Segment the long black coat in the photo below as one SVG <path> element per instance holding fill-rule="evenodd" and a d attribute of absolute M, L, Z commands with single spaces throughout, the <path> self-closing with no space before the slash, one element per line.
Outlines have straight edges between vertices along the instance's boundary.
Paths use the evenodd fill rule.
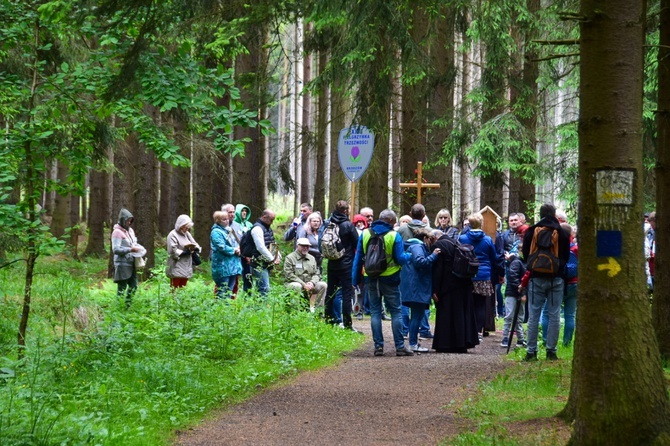
<path fill-rule="evenodd" d="M 440 248 L 441 252 L 434 264 L 433 271 L 433 293 L 437 295 L 435 331 L 433 343 L 433 349 L 439 352 L 458 353 L 466 353 L 468 349 L 472 348 L 479 344 L 472 293 L 472 280 L 457 277 L 451 273 L 454 255 L 456 247 L 454 243 L 448 236 L 444 235 L 435 244 L 432 248 Z"/>

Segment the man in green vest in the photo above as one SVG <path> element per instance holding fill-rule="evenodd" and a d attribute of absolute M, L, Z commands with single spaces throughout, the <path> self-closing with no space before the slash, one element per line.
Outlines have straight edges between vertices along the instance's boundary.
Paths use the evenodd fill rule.
<path fill-rule="evenodd" d="M 368 287 L 371 315 L 371 326 L 375 348 L 374 356 L 384 356 L 384 343 L 381 318 L 383 296 L 387 311 L 391 312 L 391 322 L 397 356 L 412 356 L 413 352 L 405 343 L 402 334 L 401 301 L 399 287 L 401 266 L 407 264 L 411 257 L 410 253 L 405 253 L 401 236 L 393 230 L 397 217 L 394 211 L 387 209 L 380 213 L 379 220 L 374 221 L 369 229 L 365 229 L 359 239 L 354 261 L 352 275 L 352 283 L 355 289 L 361 282 L 362 277 Z M 364 270 L 366 256 L 368 245 L 375 234 L 383 238 L 387 265 L 384 271 L 374 276 L 368 275 Z"/>

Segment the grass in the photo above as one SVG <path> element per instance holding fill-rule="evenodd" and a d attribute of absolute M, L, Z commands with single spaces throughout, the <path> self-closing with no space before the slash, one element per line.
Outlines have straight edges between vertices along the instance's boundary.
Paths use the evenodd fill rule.
<path fill-rule="evenodd" d="M 142 283 L 129 311 L 116 296 L 116 286 L 109 281 L 98 282 L 99 273 L 106 269 L 106 259 L 76 262 L 60 257 L 39 259 L 25 359 L 16 358 L 16 333 L 22 302 L 22 268 L 20 264 L 0 271 L 0 445 L 98 444 L 105 445 L 156 445 L 170 443 L 176 430 L 198 422 L 209 410 L 240 401 L 270 384 L 302 370 L 313 369 L 336 362 L 343 352 L 356 348 L 362 341 L 360 337 L 325 325 L 317 315 L 302 311 L 296 297 L 277 285 L 266 300 L 250 295 L 231 301 L 218 301 L 213 298 L 213 286 L 206 276 L 196 276 L 185 289 L 171 293 L 163 276 Z"/>
<path fill-rule="evenodd" d="M 566 444 L 571 429 L 561 421 L 553 418 L 564 406 L 569 395 L 571 366 L 573 353 L 572 347 L 563 347 L 559 341 L 558 354 L 560 361 L 547 361 L 543 359 L 545 354 L 542 346 L 538 355 L 540 361 L 527 363 L 521 362 L 527 350 L 518 348 L 511 351 L 506 360 L 514 363 L 492 380 L 480 383 L 475 396 L 469 399 L 457 408 L 458 415 L 469 422 L 473 426 L 471 430 L 443 440 L 442 445 L 473 446 L 477 445 L 518 446 Z"/>

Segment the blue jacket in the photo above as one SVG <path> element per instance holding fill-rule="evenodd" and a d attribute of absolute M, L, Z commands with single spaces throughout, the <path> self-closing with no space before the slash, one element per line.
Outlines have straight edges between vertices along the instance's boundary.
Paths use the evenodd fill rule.
<path fill-rule="evenodd" d="M 459 237 L 460 243 L 473 245 L 480 264 L 477 276 L 472 279 L 476 281 L 493 280 L 497 281 L 499 276 L 504 275 L 504 258 L 502 253 L 498 253 L 492 239 L 480 229 L 471 229 Z"/>
<path fill-rule="evenodd" d="M 357 286 L 360 284 L 362 275 L 362 269 L 364 265 L 363 246 L 363 237 L 359 237 L 353 263 L 352 278 L 352 285 Z M 394 241 L 392 253 L 393 260 L 397 265 L 402 266 L 407 264 L 411 258 L 411 254 L 404 251 L 403 243 L 401 235 L 397 233 Z M 376 220 L 371 225 L 372 230 L 379 235 L 383 237 L 387 233 L 394 229 L 391 225 L 384 221 L 380 220 Z M 389 277 L 397 277 L 396 273 Z M 384 280 L 384 278 L 379 279 Z"/>
<path fill-rule="evenodd" d="M 240 256 L 233 254 L 238 244 L 232 233 L 230 228 L 225 228 L 215 223 L 211 230 L 210 238 L 211 252 L 211 269 L 213 278 L 221 278 L 242 274 L 242 266 Z"/>
<path fill-rule="evenodd" d="M 436 254 L 428 252 L 426 245 L 421 241 L 415 238 L 410 238 L 405 243 L 406 251 L 411 254 L 411 259 L 401 271 L 401 279 L 400 286 L 402 303 L 406 303 L 413 302 L 425 304 L 430 304 L 432 295 L 432 268 L 433 264 L 437 258 Z"/>

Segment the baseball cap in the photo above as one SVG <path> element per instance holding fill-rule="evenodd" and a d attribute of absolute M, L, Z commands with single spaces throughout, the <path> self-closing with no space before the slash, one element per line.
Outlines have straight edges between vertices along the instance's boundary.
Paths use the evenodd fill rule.
<path fill-rule="evenodd" d="M 310 242 L 307 238 L 303 237 L 302 237 L 297 240 L 297 245 L 311 246 L 311 244 Z"/>

